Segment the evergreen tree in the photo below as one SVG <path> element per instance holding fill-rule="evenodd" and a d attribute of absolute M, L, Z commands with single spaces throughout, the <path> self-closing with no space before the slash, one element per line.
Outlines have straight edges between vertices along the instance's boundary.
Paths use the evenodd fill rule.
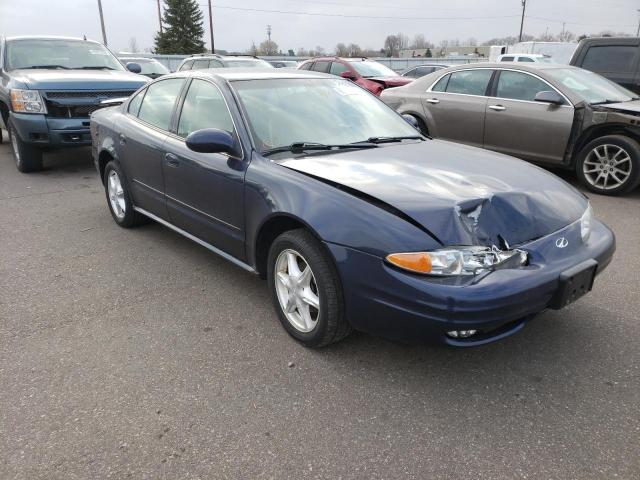
<path fill-rule="evenodd" d="M 198 5 L 197 0 L 165 0 L 165 7 L 162 21 L 164 29 L 162 33 L 158 32 L 155 38 L 155 53 L 164 54 L 195 54 L 205 52 L 203 37 L 204 33 L 203 22 L 203 15 Z"/>
<path fill-rule="evenodd" d="M 425 55 L 425 57 L 432 57 L 432 53 L 430 49 L 431 48 L 427 48 Z"/>

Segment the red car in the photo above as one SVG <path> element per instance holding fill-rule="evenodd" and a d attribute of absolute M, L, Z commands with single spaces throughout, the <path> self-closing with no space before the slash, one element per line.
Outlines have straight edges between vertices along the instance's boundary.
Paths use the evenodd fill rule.
<path fill-rule="evenodd" d="M 401 86 L 410 83 L 413 79 L 400 76 L 395 72 L 389 68 L 375 61 L 364 58 L 317 57 L 308 60 L 299 65 L 299 69 L 328 73 L 343 77 L 353 81 L 377 96 L 386 88 Z"/>

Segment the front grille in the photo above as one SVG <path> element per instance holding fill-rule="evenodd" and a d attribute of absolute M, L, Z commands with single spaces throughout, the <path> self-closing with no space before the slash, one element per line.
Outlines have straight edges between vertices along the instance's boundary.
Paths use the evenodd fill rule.
<path fill-rule="evenodd" d="M 116 98 L 124 98 L 129 96 L 135 92 L 135 90 L 121 90 L 119 91 L 52 91 L 44 92 L 44 98 L 46 103 L 49 117 L 58 118 L 87 118 L 95 111 L 106 106 L 100 104 L 101 101 Z M 64 101 L 68 99 L 68 103 Z"/>
<path fill-rule="evenodd" d="M 49 99 L 61 99 L 84 98 L 90 98 L 94 99 L 98 98 L 103 99 L 124 97 L 128 97 L 136 91 L 134 90 L 126 90 L 124 91 L 53 91 L 45 92 L 45 97 Z"/>

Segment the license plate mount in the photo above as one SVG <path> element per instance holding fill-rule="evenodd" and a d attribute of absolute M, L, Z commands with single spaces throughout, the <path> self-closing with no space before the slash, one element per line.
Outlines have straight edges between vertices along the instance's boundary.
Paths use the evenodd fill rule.
<path fill-rule="evenodd" d="M 576 301 L 587 293 L 592 289 L 598 265 L 597 261 L 590 259 L 562 272 L 559 277 L 559 284 L 558 289 L 551 302 L 550 308 L 555 309 L 560 309 Z"/>

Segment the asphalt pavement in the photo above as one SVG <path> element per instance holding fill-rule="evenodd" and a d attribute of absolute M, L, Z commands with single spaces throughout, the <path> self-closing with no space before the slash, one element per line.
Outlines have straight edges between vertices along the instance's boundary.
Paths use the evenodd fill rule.
<path fill-rule="evenodd" d="M 119 228 L 109 215 L 103 191 L 86 149 L 46 155 L 47 170 L 34 174 L 19 174 L 6 143 L 0 149 L 0 479 L 340 479 L 640 479 L 640 190 L 620 199 L 591 195 L 595 214 L 615 231 L 619 248 L 613 262 L 597 280 L 593 292 L 564 310 L 545 312 L 515 336 L 483 348 L 461 350 L 429 346 L 408 346 L 357 333 L 328 349 L 308 350 L 294 342 L 279 324 L 271 304 L 266 283 L 156 223 L 129 230 Z"/>

